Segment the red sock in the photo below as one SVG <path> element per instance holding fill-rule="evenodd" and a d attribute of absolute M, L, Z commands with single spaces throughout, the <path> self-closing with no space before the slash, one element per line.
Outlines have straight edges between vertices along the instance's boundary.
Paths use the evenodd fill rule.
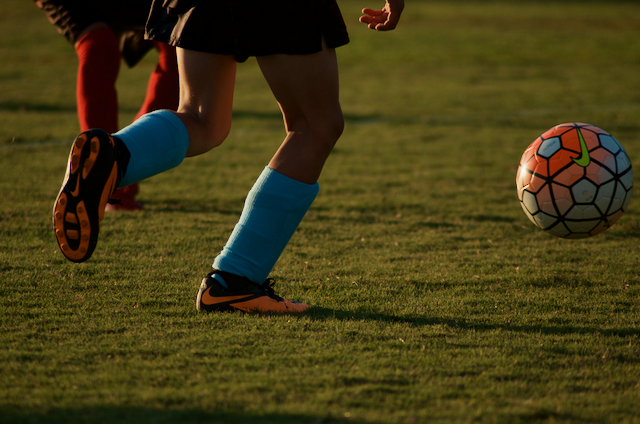
<path fill-rule="evenodd" d="M 92 128 L 100 128 L 112 133 L 118 131 L 118 113 L 117 94 L 115 85 L 119 70 L 121 57 L 119 49 L 118 40 L 113 32 L 107 28 L 101 28 L 89 32 L 76 43 L 76 50 L 79 60 L 76 92 L 78 113 L 81 131 L 85 131 Z"/>
<path fill-rule="evenodd" d="M 158 63 L 154 71 L 150 77 L 147 89 L 147 93 L 145 101 L 136 117 L 136 119 L 145 114 L 157 110 L 162 109 L 177 110 L 179 102 L 179 86 L 177 62 L 175 47 L 159 42 L 153 42 L 159 53 L 159 58 Z"/>

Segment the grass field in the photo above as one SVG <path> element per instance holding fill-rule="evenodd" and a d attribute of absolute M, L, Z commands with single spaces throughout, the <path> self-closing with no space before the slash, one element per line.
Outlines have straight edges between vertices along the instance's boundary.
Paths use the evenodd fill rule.
<path fill-rule="evenodd" d="M 378 5 L 362 0 L 339 1 L 353 41 L 339 50 L 346 129 L 320 180 L 321 192 L 272 274 L 280 294 L 314 305 L 301 317 L 196 313 L 194 302 L 198 284 L 235 225 L 247 192 L 283 138 L 281 116 L 253 60 L 239 67 L 233 129 L 227 142 L 219 148 L 140 184 L 144 213 L 106 214 L 98 247 L 91 260 L 81 266 L 63 260 L 53 236 L 50 211 L 64 173 L 69 146 L 79 130 L 75 110 L 75 53 L 30 0 L 2 0 L 0 7 L 0 389 L 0 423 L 82 422 L 91 423 L 492 423 L 640 423 L 640 195 L 633 198 L 626 214 L 608 231 L 592 239 L 571 241 L 555 238 L 535 228 L 522 213 L 515 191 L 515 174 L 521 153 L 540 133 L 563 121 L 589 122 L 607 130 L 623 143 L 633 164 L 640 164 L 640 3 L 629 1 L 409 1 L 400 27 L 392 33 L 373 33 L 357 23 L 360 8 Z M 153 56 L 133 70 L 122 68 L 119 83 L 122 125 L 129 123 L 141 105 Z"/>

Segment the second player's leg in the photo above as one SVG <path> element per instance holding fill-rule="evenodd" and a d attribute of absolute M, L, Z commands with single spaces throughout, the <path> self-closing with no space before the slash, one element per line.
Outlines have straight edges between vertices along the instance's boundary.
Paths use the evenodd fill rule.
<path fill-rule="evenodd" d="M 110 132 L 118 131 L 118 109 L 116 83 L 119 71 L 121 56 L 116 35 L 105 23 L 100 22 L 89 26 L 79 35 L 75 47 L 78 58 L 78 65 L 76 95 L 78 115 L 81 131 L 85 131 L 92 128 L 102 128 Z"/>
<path fill-rule="evenodd" d="M 160 109 L 177 110 L 179 101 L 179 80 L 176 53 L 176 48 L 170 45 L 159 42 L 154 42 L 154 46 L 158 52 L 158 62 L 154 70 L 150 76 L 147 88 L 146 98 L 137 115 L 136 119 L 147 113 Z"/>

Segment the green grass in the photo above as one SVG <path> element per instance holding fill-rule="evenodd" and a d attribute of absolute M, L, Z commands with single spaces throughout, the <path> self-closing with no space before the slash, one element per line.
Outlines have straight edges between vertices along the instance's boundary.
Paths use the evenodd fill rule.
<path fill-rule="evenodd" d="M 353 42 L 339 50 L 343 107 L 348 125 L 320 180 L 321 193 L 273 271 L 280 293 L 315 306 L 302 317 L 196 313 L 194 303 L 197 286 L 236 223 L 245 195 L 284 136 L 279 111 L 253 61 L 239 67 L 233 130 L 224 146 L 141 184 L 142 213 L 106 214 L 98 248 L 89 262 L 79 265 L 64 261 L 53 238 L 50 211 L 64 173 L 69 146 L 78 131 L 75 107 L 75 54 L 31 1 L 3 0 L 0 12 L 0 422 L 217 423 L 423 423 L 640 422 L 640 197 L 633 198 L 628 211 L 614 227 L 593 239 L 571 241 L 554 238 L 533 227 L 521 211 L 515 191 L 515 173 L 521 153 L 541 132 L 566 120 L 588 122 L 608 130 L 623 143 L 633 163 L 640 164 L 640 6 L 636 2 L 498 1 L 409 1 L 398 31 L 380 35 L 357 25 L 358 11 L 371 2 L 340 1 Z M 122 126 L 132 119 L 142 101 L 153 56 L 132 70 L 122 68 L 119 83 Z"/>

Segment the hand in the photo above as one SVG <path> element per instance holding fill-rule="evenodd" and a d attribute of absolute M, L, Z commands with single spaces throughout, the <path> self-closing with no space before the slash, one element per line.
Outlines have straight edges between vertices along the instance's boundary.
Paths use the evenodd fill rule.
<path fill-rule="evenodd" d="M 379 31 L 386 31 L 394 29 L 397 25 L 404 6 L 404 0 L 386 0 L 386 4 L 382 10 L 374 10 L 369 8 L 365 8 L 362 10 L 363 16 L 360 17 L 359 21 L 368 24 L 368 28 Z"/>

